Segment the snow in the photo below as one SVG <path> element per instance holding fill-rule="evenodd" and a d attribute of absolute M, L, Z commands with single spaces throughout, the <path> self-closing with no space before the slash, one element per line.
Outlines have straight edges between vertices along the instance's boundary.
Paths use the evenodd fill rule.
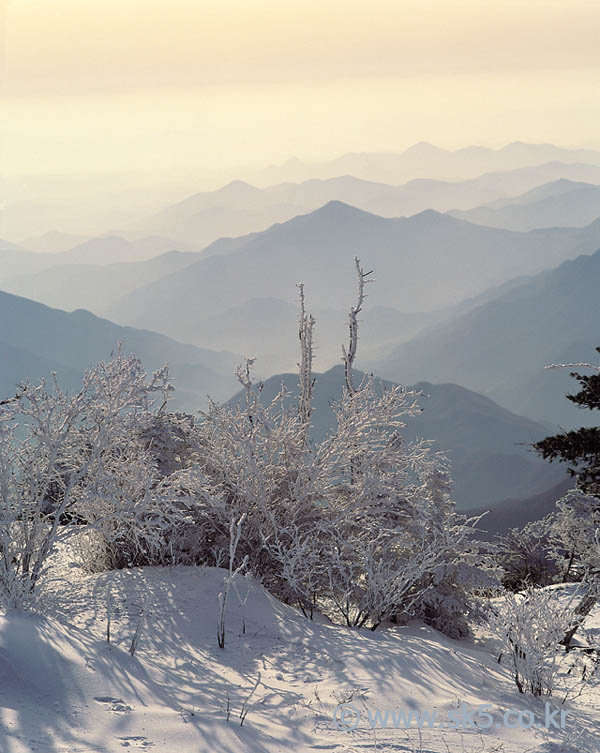
<path fill-rule="evenodd" d="M 227 605 L 225 649 L 217 647 L 218 598 L 227 571 L 216 568 L 142 568 L 89 575 L 72 566 L 54 583 L 54 609 L 45 616 L 11 612 L 0 615 L 0 752 L 5 753 L 114 753 L 126 750 L 159 753 L 192 753 L 308 751 L 395 751 L 507 753 L 550 753 L 600 750 L 600 693 L 588 693 L 569 706 L 586 738 L 564 743 L 565 734 L 523 729 L 460 730 L 424 729 L 371 729 L 361 722 L 355 733 L 338 729 L 331 718 L 337 704 L 350 701 L 361 709 L 438 709 L 440 714 L 465 702 L 472 707 L 488 702 L 496 719 L 505 708 L 541 710 L 544 703 L 517 693 L 506 667 L 498 664 L 486 636 L 471 641 L 454 641 L 419 623 L 365 632 L 331 624 L 322 616 L 311 622 L 293 608 L 280 603 L 253 579 L 237 576 Z M 134 657 L 128 651 L 144 604 L 149 608 Z M 111 644 L 106 641 L 108 591 L 112 593 Z M 247 716 L 242 727 L 239 715 L 258 678 L 258 686 L 246 704 Z M 599 612 L 592 615 L 592 630 L 600 630 Z"/>

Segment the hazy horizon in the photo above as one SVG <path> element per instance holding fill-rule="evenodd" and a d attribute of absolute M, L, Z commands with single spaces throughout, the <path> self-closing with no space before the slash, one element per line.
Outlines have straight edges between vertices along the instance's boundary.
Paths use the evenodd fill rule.
<path fill-rule="evenodd" d="M 0 24 L 4 18 L 3 87 L 5 97 L 3 167 L 6 178 L 60 175 L 112 175 L 127 179 L 126 186 L 136 188 L 138 176 L 173 180 L 181 170 L 238 172 L 292 159 L 322 160 L 357 151 L 401 151 L 421 140 L 454 149 L 474 143 L 497 148 L 514 140 L 557 143 L 566 146 L 600 147 L 596 126 L 600 112 L 600 49 L 597 44 L 600 16 L 597 1 L 481 3 L 434 0 L 430 3 L 351 0 L 261 2 L 175 0 L 171 3 L 106 0 L 101 5 L 70 0 L 1 2 Z"/>

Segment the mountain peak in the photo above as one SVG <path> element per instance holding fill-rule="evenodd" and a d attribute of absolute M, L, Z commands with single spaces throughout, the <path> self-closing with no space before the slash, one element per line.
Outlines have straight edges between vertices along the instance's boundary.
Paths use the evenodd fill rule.
<path fill-rule="evenodd" d="M 420 141 L 405 150 L 404 154 L 415 155 L 427 155 L 427 156 L 440 154 L 442 153 L 446 153 L 446 150 L 427 141 Z"/>
<path fill-rule="evenodd" d="M 408 217 L 412 221 L 419 221 L 429 223 L 444 223 L 453 222 L 456 220 L 449 215 L 432 209 L 427 209 Z"/>
<path fill-rule="evenodd" d="M 251 184 L 245 181 L 239 179 L 235 179 L 218 189 L 218 193 L 243 193 L 256 192 L 261 190 Z"/>
<path fill-rule="evenodd" d="M 306 216 L 315 216 L 327 218 L 346 219 L 360 217 L 377 217 L 377 215 L 367 212 L 356 207 L 338 200 L 333 200 L 328 202 L 318 209 Z"/>

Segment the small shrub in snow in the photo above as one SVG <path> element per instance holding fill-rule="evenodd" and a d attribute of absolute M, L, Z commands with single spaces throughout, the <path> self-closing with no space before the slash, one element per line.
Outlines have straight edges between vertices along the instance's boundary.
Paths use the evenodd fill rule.
<path fill-rule="evenodd" d="M 110 488 L 114 494 L 128 478 L 124 466 L 116 477 L 113 467 L 120 462 L 116 448 L 123 434 L 124 422 L 130 425 L 140 413 L 147 411 L 153 394 L 166 394 L 170 388 L 166 368 L 156 373 L 149 381 L 138 359 L 118 353 L 110 362 L 99 364 L 85 374 L 80 391 L 73 396 L 63 392 L 55 379 L 51 386 L 23 384 L 15 397 L 0 403 L 0 599 L 9 606 L 22 607 L 34 602 L 40 581 L 58 541 L 71 533 L 75 522 L 81 522 L 80 507 L 83 500 L 100 500 L 99 490 Z"/>
<path fill-rule="evenodd" d="M 547 518 L 547 525 L 551 556 L 557 564 L 561 581 L 579 581 L 590 575 L 600 574 L 600 554 L 595 544 L 595 532 L 600 526 L 600 498 L 585 493 L 578 489 L 572 489 L 556 503 L 557 510 Z"/>
<path fill-rule="evenodd" d="M 247 564 L 247 556 L 242 560 L 238 566 L 234 569 L 234 562 L 244 520 L 244 515 L 236 522 L 233 519 L 230 524 L 229 568 L 228 574 L 224 579 L 224 590 L 218 595 L 219 607 L 219 615 L 217 631 L 217 637 L 219 648 L 225 648 L 225 627 L 227 604 L 229 592 L 236 576 L 243 571 Z"/>
<path fill-rule="evenodd" d="M 503 598 L 489 607 L 489 626 L 501 645 L 502 658 L 508 657 L 515 683 L 520 693 L 528 692 L 536 696 L 552 695 L 556 688 L 558 676 L 565 667 L 567 657 L 566 648 L 560 643 L 574 622 L 575 593 L 565 601 L 559 598 L 555 590 L 529 587 L 521 593 L 506 592 Z"/>
<path fill-rule="evenodd" d="M 506 535 L 499 538 L 495 548 L 495 557 L 498 564 L 503 569 L 502 584 L 510 590 L 517 591 L 529 585 L 538 586 L 546 586 L 551 584 L 557 571 L 549 551 L 549 525 L 547 519 L 526 524 L 522 529 L 513 528 Z"/>

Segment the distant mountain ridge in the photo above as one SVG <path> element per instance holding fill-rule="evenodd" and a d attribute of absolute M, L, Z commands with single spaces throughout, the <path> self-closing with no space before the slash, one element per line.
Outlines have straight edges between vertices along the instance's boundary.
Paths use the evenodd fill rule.
<path fill-rule="evenodd" d="M 407 382 L 423 379 L 456 382 L 487 395 L 514 412 L 570 427 L 598 419 L 579 410 L 563 397 L 576 385 L 564 369 L 545 369 L 548 364 L 586 361 L 596 363 L 597 356 L 593 349 L 600 344 L 600 251 L 565 262 L 555 269 L 541 273 L 487 302 L 447 321 L 433 326 L 397 348 L 389 357 L 373 365 L 384 377 Z"/>
<path fill-rule="evenodd" d="M 157 236 L 148 236 L 133 241 L 117 235 L 105 235 L 86 240 L 64 251 L 54 253 L 30 250 L 22 246 L 4 241 L 0 239 L 0 286 L 3 280 L 17 276 L 40 273 L 52 267 L 70 264 L 81 264 L 102 265 L 149 260 L 170 251 L 188 252 L 192 250 L 185 244 Z"/>
<path fill-rule="evenodd" d="M 65 263 L 52 266 L 32 274 L 12 275 L 0 280 L 0 288 L 7 292 L 34 300 L 46 305 L 70 311 L 82 308 L 98 313 L 122 296 L 131 292 L 141 285 L 150 283 L 174 271 L 185 268 L 198 258 L 197 254 L 175 251 L 171 251 L 145 261 L 98 264 Z"/>
<path fill-rule="evenodd" d="M 21 242 L 23 247 L 31 251 L 42 253 L 52 253 L 56 254 L 68 251 L 76 246 L 88 241 L 88 237 L 55 231 L 49 231 L 41 235 L 25 239 Z"/>
<path fill-rule="evenodd" d="M 552 144 L 539 144 L 516 141 L 497 149 L 478 146 L 470 146 L 452 151 L 426 142 L 418 143 L 401 152 L 372 152 L 350 153 L 325 162 L 310 162 L 294 159 L 280 165 L 274 165 L 257 173 L 256 177 L 264 184 L 286 181 L 301 181 L 311 177 L 327 178 L 342 174 L 350 174 L 368 180 L 391 183 L 401 182 L 420 177 L 448 180 L 465 180 L 488 171 L 515 169 L 553 161 L 586 163 L 593 165 L 600 165 L 600 152 L 592 149 L 572 149 L 559 147 Z"/>
<path fill-rule="evenodd" d="M 514 202 L 495 202 L 490 206 L 483 206 L 469 210 L 454 210 L 450 212 L 453 216 L 487 226 L 527 232 L 536 228 L 557 227 L 581 227 L 589 224 L 600 217 L 600 185 L 595 185 L 561 180 L 540 188 L 555 188 L 555 193 L 548 193 L 537 200 L 533 197 L 543 192 L 536 188 L 522 196 L 514 198 Z"/>
<path fill-rule="evenodd" d="M 476 538 L 480 540 L 492 540 L 497 536 L 506 535 L 511 528 L 521 528 L 528 523 L 539 520 L 556 510 L 556 502 L 564 496 L 575 484 L 574 479 L 566 478 L 555 486 L 549 489 L 525 498 L 509 499 L 501 502 L 494 506 L 491 510 L 484 506 L 469 512 L 474 516 L 485 514 L 477 526 Z"/>
<path fill-rule="evenodd" d="M 167 236 L 195 247 L 208 245 L 221 238 L 229 238 L 264 230 L 274 223 L 285 222 L 297 215 L 310 213 L 328 202 L 336 200 L 384 217 L 410 216 L 428 209 L 444 212 L 451 210 L 465 211 L 489 202 L 519 195 L 542 184 L 560 179 L 568 179 L 600 184 L 600 165 L 550 163 L 488 172 L 463 181 L 436 180 L 429 177 L 414 179 L 400 185 L 362 180 L 351 174 L 344 174 L 326 179 L 309 179 L 299 183 L 285 182 L 262 188 L 237 180 L 214 191 L 197 193 L 132 226 L 130 230 L 134 232 Z"/>
<path fill-rule="evenodd" d="M 0 291 L 0 320 L 4 324 L 0 333 L 0 397 L 13 395 L 18 382 L 27 378 L 36 381 L 56 371 L 61 382 L 70 388 L 76 387 L 83 372 L 98 361 L 107 359 L 121 341 L 126 352 L 135 352 L 142 360 L 147 370 L 152 371 L 169 361 L 177 390 L 175 404 L 195 411 L 206 403 L 206 395 L 211 394 L 216 400 L 230 395 L 235 385 L 234 370 L 241 357 L 225 352 L 215 352 L 176 342 L 156 333 L 119 326 L 81 310 L 69 313 Z"/>
<path fill-rule="evenodd" d="M 561 263 L 565 259 L 600 247 L 600 222 L 581 229 L 563 228 L 522 233 L 482 227 L 430 210 L 408 218 L 385 219 L 339 202 L 331 202 L 316 211 L 243 238 L 219 241 L 220 253 L 201 255 L 195 263 L 132 292 L 101 312 L 109 318 L 128 325 L 145 327 L 191 342 L 201 342 L 198 333 L 202 322 L 255 299 L 276 298 L 290 304 L 297 300 L 297 282 L 304 281 L 309 308 L 347 310 L 355 294 L 356 283 L 353 257 L 358 254 L 366 266 L 375 270 L 375 284 L 368 289 L 373 304 L 409 313 L 443 309 L 516 277 L 533 274 Z"/>

